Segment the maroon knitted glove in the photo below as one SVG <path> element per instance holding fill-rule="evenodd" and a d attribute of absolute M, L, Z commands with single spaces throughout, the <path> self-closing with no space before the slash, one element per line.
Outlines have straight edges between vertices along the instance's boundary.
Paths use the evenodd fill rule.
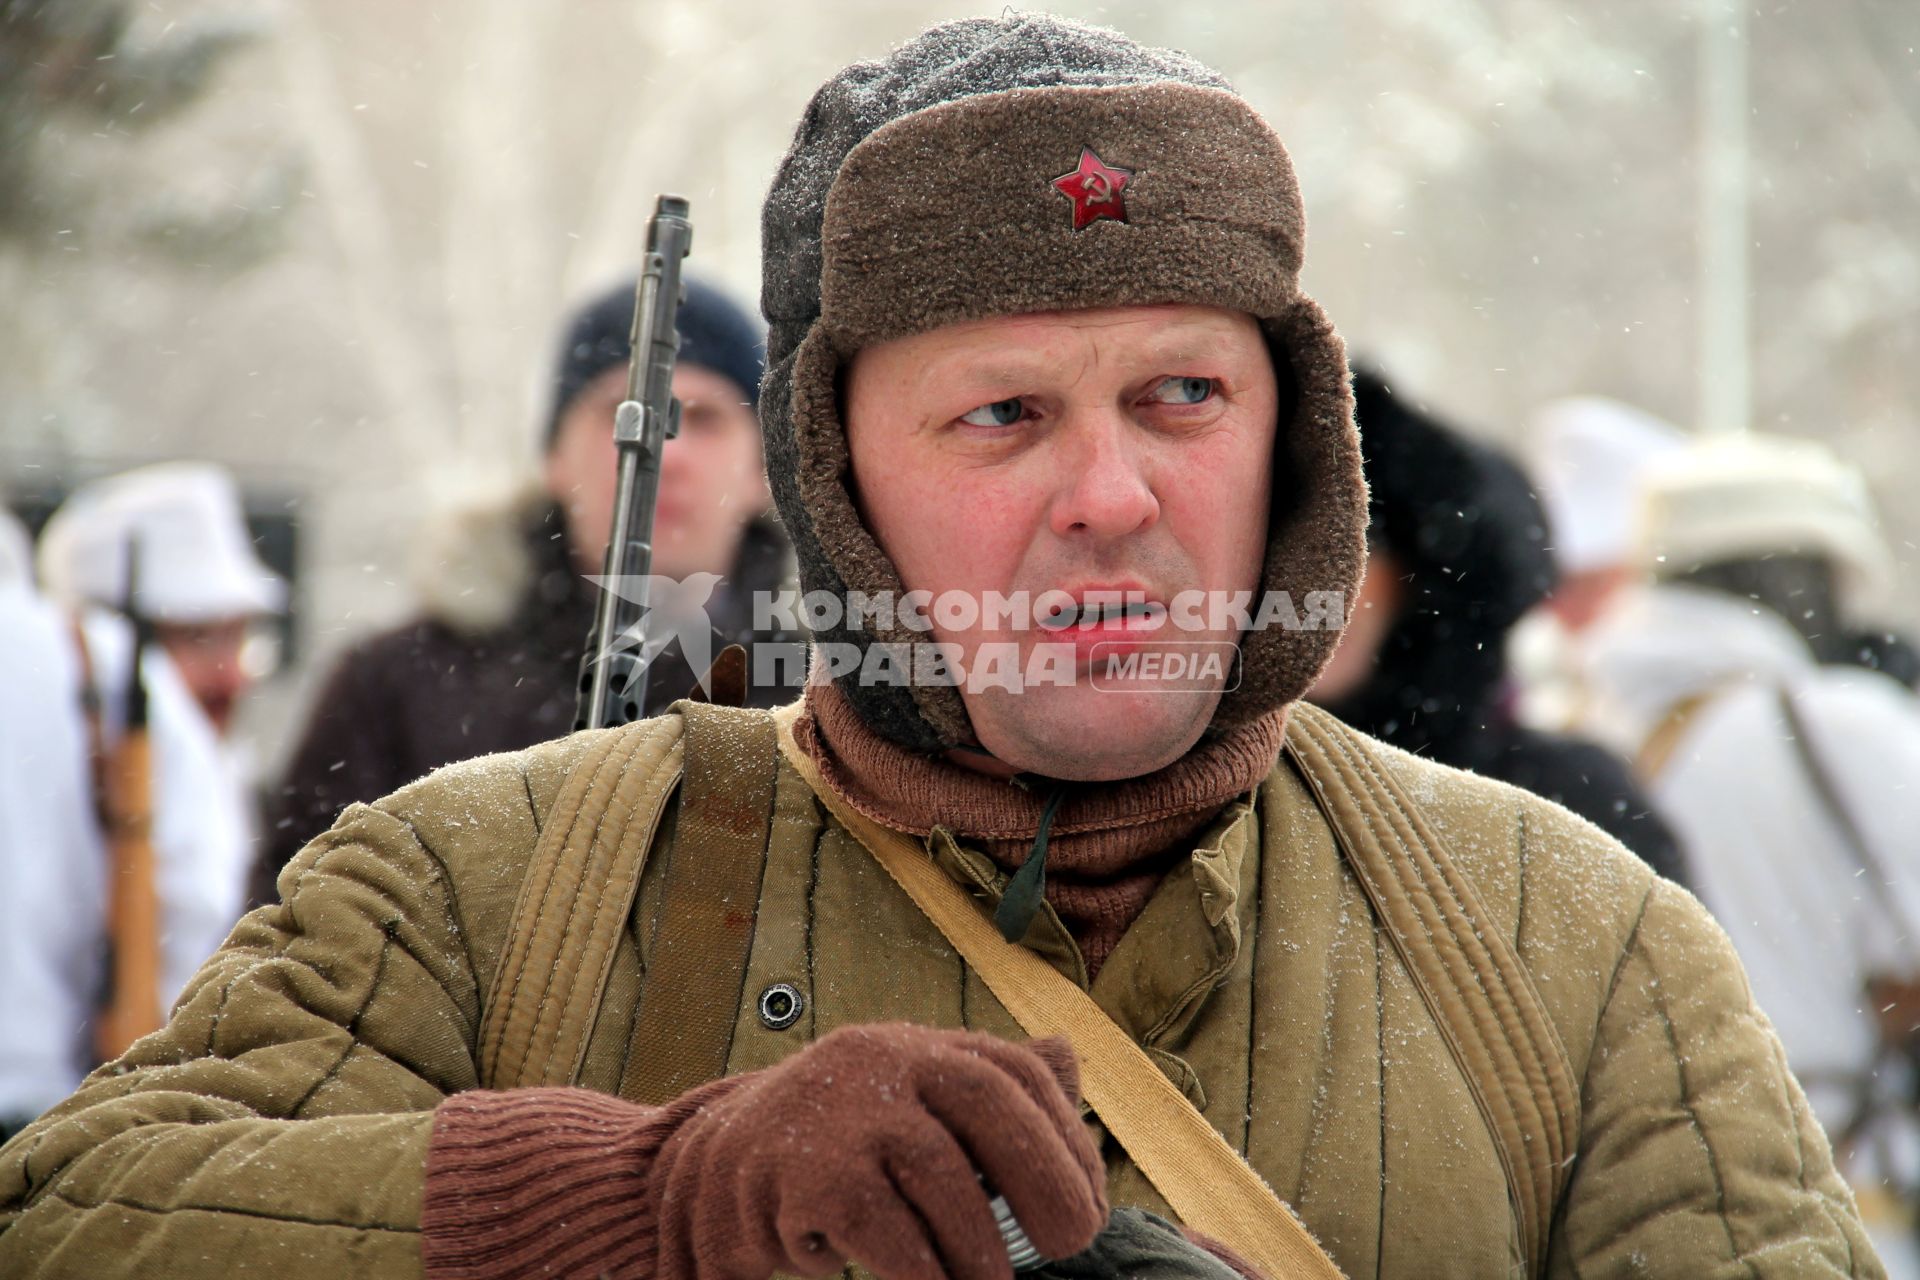
<path fill-rule="evenodd" d="M 422 1240 L 426 1274 L 434 1280 L 479 1280 L 518 1275 L 609 1277 L 619 1280 L 764 1280 L 776 1271 L 822 1277 L 855 1260 L 886 1280 L 1010 1280 L 1011 1270 L 982 1182 L 1006 1198 L 1036 1248 L 1054 1258 L 1084 1250 L 1107 1219 L 1103 1167 L 1077 1112 L 1078 1068 L 1064 1039 L 1016 1044 L 982 1035 L 884 1023 L 835 1031 L 776 1067 L 703 1085 L 658 1110 L 580 1089 L 528 1089 L 458 1094 L 440 1106 L 428 1158 Z"/>
<path fill-rule="evenodd" d="M 982 1182 L 1005 1197 L 1036 1249 L 1063 1258 L 1086 1248 L 1107 1219 L 1103 1167 L 1077 1111 L 1078 1069 L 1064 1039 L 1018 1045 L 983 1035 L 885 1023 L 836 1031 L 781 1065 L 700 1100 L 655 1157 L 651 1179 L 661 1231 L 655 1280 L 763 1280 L 775 1271 L 811 1277 L 829 1275 L 853 1259 L 887 1280 L 1011 1280 L 1011 1267 Z"/>

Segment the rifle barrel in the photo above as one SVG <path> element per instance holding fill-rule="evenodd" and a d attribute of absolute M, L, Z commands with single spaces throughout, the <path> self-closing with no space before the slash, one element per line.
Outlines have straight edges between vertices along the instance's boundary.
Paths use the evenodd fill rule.
<path fill-rule="evenodd" d="M 648 227 L 647 253 L 636 291 L 627 399 L 617 408 L 613 432 L 618 453 L 614 507 L 601 591 L 582 664 L 576 730 L 628 723 L 643 716 L 648 673 L 643 630 L 650 599 L 649 578 L 663 443 L 678 434 L 680 405 L 672 392 L 672 377 L 679 346 L 676 319 L 683 292 L 681 265 L 692 244 L 688 202 L 680 196 L 661 195 Z"/>

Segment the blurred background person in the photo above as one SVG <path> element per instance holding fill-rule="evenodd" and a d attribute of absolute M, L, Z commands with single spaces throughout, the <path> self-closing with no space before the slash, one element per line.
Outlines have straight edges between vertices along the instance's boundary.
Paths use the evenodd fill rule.
<path fill-rule="evenodd" d="M 88 1035 L 103 957 L 97 919 L 83 914 L 103 907 L 104 867 L 80 708 L 79 676 L 65 616 L 34 590 L 30 544 L 23 526 L 0 509 L 0 707 L 0 881 L 0 1058 L 0 1134 L 9 1135 L 75 1088 L 91 1060 Z"/>
<path fill-rule="evenodd" d="M 1642 578 L 1633 540 L 1644 476 L 1664 459 L 1686 447 L 1687 435 L 1675 426 L 1627 403 L 1602 397 L 1585 396 L 1552 401 L 1535 414 L 1528 433 L 1532 455 L 1530 474 L 1544 508 L 1558 579 L 1543 606 L 1568 632 L 1581 633 L 1606 613 L 1622 591 Z"/>
<path fill-rule="evenodd" d="M 1558 580 L 1550 594 L 1515 627 L 1508 644 L 1508 662 L 1517 682 L 1519 718 L 1528 725 L 1555 731 L 1575 730 L 1592 715 L 1585 705 L 1579 650 L 1595 626 L 1648 580 L 1649 569 L 1638 541 L 1648 477 L 1688 447 L 1690 437 L 1679 428 L 1633 405 L 1604 397 L 1580 395 L 1550 402 L 1534 414 L 1528 429 L 1527 470 L 1544 507 Z M 1833 618 L 1816 643 L 1822 659 L 1881 671 L 1910 687 L 1920 685 L 1920 649 L 1882 619 Z"/>
<path fill-rule="evenodd" d="M 1645 786 L 1686 847 L 1696 890 L 1731 936 L 1813 1107 L 1861 1189 L 1891 1178 L 1911 1195 L 1916 1167 L 1911 1120 L 1920 993 L 1920 700 L 1896 680 L 1849 662 L 1853 623 L 1883 602 L 1891 563 L 1860 473 L 1817 444 L 1762 434 L 1705 437 L 1649 472 L 1642 497 L 1641 567 L 1655 579 L 1596 624 L 1581 652 L 1591 731 L 1633 759 Z"/>
<path fill-rule="evenodd" d="M 316 698 L 281 781 L 268 798 L 268 831 L 253 887 L 255 901 L 270 901 L 279 869 L 350 802 L 374 800 L 442 765 L 486 753 L 516 750 L 572 731 L 581 658 L 592 618 L 612 520 L 616 467 L 612 420 L 627 387 L 634 286 L 630 281 L 592 298 L 571 317 L 553 370 L 540 481 L 503 500 L 465 510 L 424 539 L 415 579 L 423 611 L 411 621 L 360 642 L 342 657 Z M 756 412 L 765 333 L 750 313 L 713 287 L 690 279 L 678 322 L 681 345 L 673 385 L 683 410 L 679 435 L 664 446 L 654 537 L 652 575 L 693 586 L 721 577 L 709 596 L 694 590 L 687 607 L 703 607 L 715 633 L 714 648 L 761 639 L 753 634 L 752 595 L 778 590 L 791 579 L 791 549 L 771 509 Z M 693 690 L 698 678 L 675 641 L 650 666 L 646 713 L 654 715 Z M 749 687 L 751 705 L 777 706 L 793 694 L 786 683 Z M 665 619 L 677 606 L 656 588 L 653 618 Z"/>
<path fill-rule="evenodd" d="M 1548 543 L 1558 577 L 1552 591 L 1515 626 L 1507 644 L 1507 659 L 1516 681 L 1516 714 L 1523 723 L 1552 732 L 1574 731 L 1583 717 L 1577 651 L 1587 630 L 1645 578 L 1634 543 L 1643 478 L 1661 459 L 1685 447 L 1687 436 L 1681 429 L 1634 406 L 1604 397 L 1579 395 L 1550 402 L 1531 415 L 1525 453 L 1527 472 L 1544 508 Z"/>
<path fill-rule="evenodd" d="M 1515 722 L 1503 670 L 1506 634 L 1527 610 L 1547 597 L 1556 580 L 1541 507 L 1518 466 L 1403 399 L 1378 374 L 1363 369 L 1355 374 L 1356 411 L 1370 496 L 1369 558 L 1358 599 L 1350 603 L 1342 642 L 1309 697 L 1355 727 L 1411 752 L 1514 784 L 1564 805 L 1614 835 L 1663 875 L 1685 882 L 1683 862 L 1672 835 L 1643 798 L 1623 762 L 1595 743 L 1525 728 Z"/>
<path fill-rule="evenodd" d="M 14 573 L 0 624 L 9 652 L 0 716 L 6 767 L 0 829 L 6 954 L 0 1022 L 0 1112 L 32 1111 L 118 1045 L 97 1046 L 92 1037 L 108 992 L 106 958 L 147 944 L 155 953 L 131 958 L 153 975 L 153 1026 L 242 912 L 256 828 L 247 759 L 227 735 L 234 711 L 258 671 L 254 625 L 284 606 L 284 583 L 256 559 L 231 476 L 215 465 L 169 462 L 82 485 L 55 513 L 41 537 L 37 564 L 48 599 L 39 601 Z M 150 752 L 145 787 L 151 806 L 149 880 L 129 889 L 152 902 L 158 938 L 116 936 L 109 920 L 110 867 L 101 815 L 114 809 L 111 772 L 100 767 L 124 733 L 137 632 L 122 610 L 129 607 L 150 625 L 152 637 L 138 659 Z M 129 548 L 137 546 L 137 582 L 128 593 Z"/>

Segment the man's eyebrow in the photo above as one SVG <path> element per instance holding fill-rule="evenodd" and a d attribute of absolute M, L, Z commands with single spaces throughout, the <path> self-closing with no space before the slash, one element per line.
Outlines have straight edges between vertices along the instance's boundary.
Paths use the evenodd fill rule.
<path fill-rule="evenodd" d="M 1036 354 L 1026 353 L 1010 356 L 995 352 L 978 355 L 960 352 L 923 364 L 920 374 L 921 386 L 1016 386 L 1048 372 L 1048 362 Z M 1224 359 L 1222 336 L 1209 331 L 1170 334 L 1164 347 L 1148 349 L 1147 362 L 1165 370 Z"/>
<path fill-rule="evenodd" d="M 1208 321 L 1180 325 L 1177 331 L 1164 335 L 1161 341 L 1165 344 L 1148 347 L 1149 358 L 1156 364 L 1175 365 L 1231 359 L 1229 348 L 1234 336 L 1224 324 Z"/>
<path fill-rule="evenodd" d="M 1162 366 L 1177 366 L 1194 364 L 1220 358 L 1219 344 L 1189 340 L 1152 352 L 1151 357 L 1154 364 Z"/>
<path fill-rule="evenodd" d="M 973 363 L 964 354 L 923 366 L 922 384 L 959 384 L 969 386 L 1012 386 L 1024 383 L 1045 371 L 1045 363 L 1036 358 L 1007 361 L 994 357 L 980 363 Z"/>

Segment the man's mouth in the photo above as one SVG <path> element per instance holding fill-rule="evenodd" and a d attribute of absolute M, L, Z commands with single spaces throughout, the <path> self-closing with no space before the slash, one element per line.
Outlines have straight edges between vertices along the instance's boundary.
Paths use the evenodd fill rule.
<path fill-rule="evenodd" d="M 1161 607 L 1146 601 L 1124 601 L 1120 602 L 1090 602 L 1067 609 L 1048 620 L 1042 620 L 1041 625 L 1050 629 L 1085 629 L 1110 625 L 1131 625 L 1155 621 L 1164 611 Z"/>
<path fill-rule="evenodd" d="M 1039 628 L 1060 638 L 1080 642 L 1136 637 L 1158 629 L 1166 619 L 1167 609 L 1164 603 L 1153 598 L 1142 587 L 1129 586 L 1109 588 L 1091 588 L 1059 593 L 1068 599 L 1057 601 L 1057 607 L 1041 614 L 1035 620 Z"/>

